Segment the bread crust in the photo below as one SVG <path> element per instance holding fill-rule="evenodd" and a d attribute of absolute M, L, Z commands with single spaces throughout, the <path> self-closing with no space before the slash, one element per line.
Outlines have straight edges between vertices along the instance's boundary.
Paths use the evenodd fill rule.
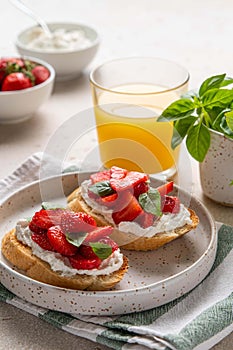
<path fill-rule="evenodd" d="M 160 247 L 170 242 L 175 239 L 179 238 L 193 229 L 197 226 L 199 222 L 199 218 L 193 210 L 188 209 L 190 213 L 190 217 L 192 221 L 192 224 L 187 224 L 180 228 L 178 228 L 165 232 L 158 233 L 152 237 L 138 237 L 133 234 L 123 232 L 115 228 L 113 233 L 111 236 L 113 240 L 117 242 L 120 247 L 127 250 L 146 251 L 158 249 Z M 86 203 L 81 194 L 81 188 L 79 187 L 69 195 L 67 199 L 69 208 L 74 211 L 82 211 L 87 213 L 91 215 L 96 221 L 98 226 L 104 226 L 111 225 L 102 215 L 97 213 Z"/>
<path fill-rule="evenodd" d="M 38 281 L 60 287 L 72 289 L 96 291 L 107 290 L 113 288 L 122 279 L 128 268 L 128 260 L 124 255 L 123 259 L 123 263 L 120 269 L 108 275 L 91 276 L 87 275 L 77 275 L 69 277 L 60 274 L 51 270 L 50 265 L 39 258 L 32 254 L 31 248 L 18 241 L 15 233 L 15 229 L 13 229 L 3 237 L 2 244 L 2 252 L 6 259 L 8 260 L 19 269 L 23 271 L 27 276 Z"/>

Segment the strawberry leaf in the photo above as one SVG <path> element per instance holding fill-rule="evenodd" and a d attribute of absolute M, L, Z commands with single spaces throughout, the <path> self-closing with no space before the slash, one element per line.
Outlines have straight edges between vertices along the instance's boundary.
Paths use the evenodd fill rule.
<path fill-rule="evenodd" d="M 90 245 L 91 246 L 94 253 L 102 260 L 103 260 L 109 257 L 112 253 L 112 247 L 104 243 L 98 242 L 91 242 Z"/>

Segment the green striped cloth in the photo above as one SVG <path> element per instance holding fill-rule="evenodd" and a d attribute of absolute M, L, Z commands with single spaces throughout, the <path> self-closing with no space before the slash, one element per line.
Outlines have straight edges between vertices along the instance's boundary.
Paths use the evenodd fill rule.
<path fill-rule="evenodd" d="M 126 350 L 130 349 L 139 350 L 153 349 L 164 350 L 207 350 L 233 331 L 233 280 L 232 276 L 233 268 L 233 227 L 218 224 L 218 246 L 216 260 L 208 276 L 193 290 L 180 298 L 165 305 L 141 312 L 111 317 L 86 316 L 66 314 L 42 308 L 26 302 L 12 294 L 0 283 L 0 300 L 15 306 L 48 322 L 68 332 L 108 346 L 113 349 Z M 32 171 L 33 176 L 36 176 L 36 169 L 39 165 L 40 157 L 36 155 L 31 157 L 10 177 L 0 182 L 0 195 L 6 195 L 6 183 L 9 191 L 18 188 L 24 184 L 23 174 L 26 173 L 22 170 L 25 166 Z M 27 173 L 27 182 L 31 179 Z"/>

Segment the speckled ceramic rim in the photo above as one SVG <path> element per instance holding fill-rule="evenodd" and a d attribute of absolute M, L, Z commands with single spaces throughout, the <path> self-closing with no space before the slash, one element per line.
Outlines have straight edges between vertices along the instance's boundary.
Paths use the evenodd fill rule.
<path fill-rule="evenodd" d="M 34 57 L 28 56 L 16 55 L 12 56 L 12 55 L 9 57 L 14 58 L 21 58 L 25 60 L 29 60 L 31 61 L 39 64 L 42 65 L 48 69 L 50 73 L 50 76 L 42 83 L 25 89 L 12 91 L 1 91 L 1 93 L 0 95 L 4 96 L 9 95 L 22 95 L 27 93 L 30 91 L 38 90 L 46 85 L 47 85 L 52 81 L 54 80 L 55 76 L 55 71 L 53 67 L 48 63 L 40 59 Z"/>
<path fill-rule="evenodd" d="M 167 92 L 177 90 L 183 87 L 189 80 L 190 79 L 190 75 L 188 71 L 182 66 L 175 62 L 157 57 L 146 57 L 148 56 L 143 57 L 143 56 L 139 57 L 135 56 L 137 57 L 126 57 L 107 61 L 103 63 L 91 71 L 90 76 L 90 82 L 96 87 L 104 91 L 107 91 L 115 94 L 124 95 L 156 95 L 163 94 Z M 171 88 L 167 88 L 161 91 L 153 92 L 125 92 L 114 90 L 110 88 L 107 88 L 97 82 L 96 81 L 94 77 L 95 73 L 106 64 L 123 61 L 122 62 L 130 60 L 138 60 L 141 59 L 143 60 L 147 59 L 154 60 L 156 65 L 156 61 L 164 62 L 178 67 L 184 71 L 186 75 L 186 79 L 180 84 L 178 84 L 175 86 Z"/>
<path fill-rule="evenodd" d="M 33 53 L 33 52 L 38 53 L 45 53 L 48 55 L 61 55 L 75 53 L 88 50 L 89 49 L 94 46 L 98 45 L 100 41 L 100 38 L 98 32 L 92 27 L 88 25 L 82 23 L 66 22 L 50 22 L 46 24 L 50 27 L 51 26 L 61 26 L 59 27 L 70 25 L 68 26 L 74 27 L 71 29 L 79 29 L 86 28 L 92 31 L 96 36 L 95 40 L 91 40 L 91 44 L 87 47 L 82 49 L 71 50 L 55 51 L 45 51 L 38 49 L 30 48 L 26 45 L 20 41 L 20 36 L 29 31 L 39 26 L 32 26 L 27 28 L 19 33 L 15 41 L 16 46 L 29 50 Z"/>
<path fill-rule="evenodd" d="M 197 202 L 201 209 L 205 214 L 209 221 L 211 228 L 211 238 L 209 244 L 207 248 L 197 261 L 190 266 L 177 274 L 167 278 L 155 283 L 141 287 L 136 288 L 138 292 L 146 292 L 153 287 L 161 285 L 166 282 L 178 279 L 184 275 L 192 269 L 202 261 L 208 253 L 216 244 L 216 226 L 214 221 L 212 217 L 204 205 L 194 196 L 191 197 Z M 135 295 L 135 289 L 120 290 L 106 291 L 83 291 L 71 289 L 62 288 L 39 282 L 28 277 L 12 269 L 1 261 L 0 260 L 0 264 L 13 275 L 17 276 L 17 277 L 26 282 L 30 281 L 34 284 L 43 288 L 59 291 L 67 291 L 74 292 L 78 295 L 85 295 L 99 297 L 110 296 L 114 294 L 125 294 L 125 293 Z M 32 186 L 39 185 L 39 181 L 36 181 L 24 187 L 19 191 L 15 192 L 3 202 L 0 205 L 2 205 L 6 202 L 13 196 L 18 193 L 24 192 Z M 51 177 L 47 179 L 43 180 L 43 182 L 50 181 L 59 178 L 60 176 L 55 177 Z M 186 191 L 182 190 L 178 186 L 174 186 L 175 189 L 180 190 L 186 195 L 189 196 L 189 195 Z M 74 175 L 77 173 L 70 173 L 62 177 L 65 177 Z"/>

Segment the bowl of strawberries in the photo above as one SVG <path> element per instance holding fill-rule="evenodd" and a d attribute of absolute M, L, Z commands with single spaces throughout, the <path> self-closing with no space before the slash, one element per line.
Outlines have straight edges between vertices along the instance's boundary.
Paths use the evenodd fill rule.
<path fill-rule="evenodd" d="M 31 118 L 35 112 L 51 95 L 55 78 L 55 72 L 52 66 L 46 62 L 35 58 L 27 57 L 2 57 L 0 60 L 0 121 L 1 124 L 17 123 Z"/>

